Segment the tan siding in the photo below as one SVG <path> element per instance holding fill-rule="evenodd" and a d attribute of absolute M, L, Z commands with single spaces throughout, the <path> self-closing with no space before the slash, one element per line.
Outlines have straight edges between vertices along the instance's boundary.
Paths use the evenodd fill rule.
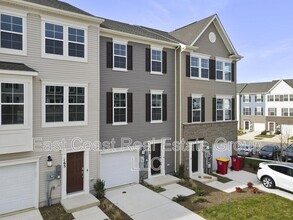
<path fill-rule="evenodd" d="M 28 56 L 21 56 L 1 54 L 1 61 L 19 62 L 24 63 L 39 72 L 38 76 L 34 78 L 33 83 L 33 138 L 42 137 L 44 140 L 57 141 L 65 138 L 67 142 L 66 147 L 69 147 L 71 139 L 75 137 L 79 137 L 85 140 L 94 141 L 98 141 L 98 118 L 99 112 L 97 111 L 98 107 L 98 94 L 99 90 L 98 77 L 98 47 L 99 43 L 98 38 L 98 26 L 89 26 L 88 31 L 88 62 L 86 63 L 57 60 L 41 58 L 41 16 L 36 11 L 30 11 L 27 16 L 27 36 L 28 42 L 27 46 Z M 49 128 L 42 128 L 41 124 L 42 118 L 42 93 L 41 89 L 42 81 L 73 83 L 88 83 L 88 126 L 65 127 Z M 36 149 L 35 152 L 3 155 L 0 156 L 0 160 L 6 160 L 15 158 L 35 156 L 41 156 L 40 161 L 40 201 L 43 205 L 46 199 L 46 172 L 55 170 L 46 166 L 47 155 L 51 153 L 54 165 L 62 164 L 60 151 L 56 152 L 42 152 Z M 90 152 L 90 179 L 96 179 L 98 175 L 98 152 Z M 53 199 L 61 197 L 61 181 L 54 181 L 58 186 L 52 194 Z"/>

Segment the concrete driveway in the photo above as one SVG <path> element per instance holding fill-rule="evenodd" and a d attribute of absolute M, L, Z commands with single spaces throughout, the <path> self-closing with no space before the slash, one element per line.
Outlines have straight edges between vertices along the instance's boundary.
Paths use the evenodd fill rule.
<path fill-rule="evenodd" d="M 189 210 L 165 197 L 159 194 L 154 192 L 143 186 L 139 184 L 133 184 L 113 189 L 107 190 L 106 194 L 106 198 L 108 199 L 122 210 L 132 218 L 135 220 L 150 220 L 148 219 L 157 220 L 181 220 L 203 220 L 203 218 Z"/>

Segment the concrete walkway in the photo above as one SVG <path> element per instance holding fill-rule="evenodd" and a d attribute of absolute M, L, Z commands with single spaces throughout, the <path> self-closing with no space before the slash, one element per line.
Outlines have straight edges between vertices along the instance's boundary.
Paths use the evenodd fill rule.
<path fill-rule="evenodd" d="M 177 197 L 179 195 L 185 196 L 189 196 L 194 194 L 196 193 L 192 190 L 178 184 L 169 184 L 171 185 L 162 186 L 166 191 L 161 192 L 160 194 L 172 200 L 174 198 L 172 197 Z"/>
<path fill-rule="evenodd" d="M 127 214 L 134 220 L 170 220 L 174 219 L 179 220 L 203 220 L 202 217 L 189 210 L 165 197 L 159 194 L 154 192 L 143 186 L 139 184 L 135 184 L 126 186 L 109 190 L 106 191 L 106 198 L 108 199 Z"/>
<path fill-rule="evenodd" d="M 20 213 L 15 214 L 4 217 L 0 217 L 1 220 L 43 220 L 43 219 L 38 209 L 34 209 L 34 210 L 25 211 Z"/>
<path fill-rule="evenodd" d="M 74 215 L 75 220 L 110 220 L 110 219 L 100 208 L 96 206 L 96 207 L 89 208 L 84 210 L 72 213 L 73 217 Z"/>
<path fill-rule="evenodd" d="M 251 182 L 255 185 L 253 186 L 258 188 L 262 191 L 275 194 L 293 201 L 293 193 L 287 192 L 283 190 L 277 189 L 271 189 L 265 188 L 262 184 L 257 178 L 256 174 L 241 170 L 242 171 L 228 171 L 228 174 L 224 175 L 223 176 L 228 178 L 232 180 L 232 181 L 226 183 L 222 183 L 218 181 L 217 181 L 210 183 L 205 184 L 208 185 L 219 190 L 229 193 L 234 192 L 236 187 L 240 187 L 243 188 L 247 187 L 247 182 Z"/>

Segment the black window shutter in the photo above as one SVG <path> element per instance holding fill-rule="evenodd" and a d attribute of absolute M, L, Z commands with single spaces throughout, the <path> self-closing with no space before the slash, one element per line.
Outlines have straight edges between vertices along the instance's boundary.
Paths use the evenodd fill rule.
<path fill-rule="evenodd" d="M 150 55 L 151 51 L 150 53 L 150 48 L 146 48 L 146 61 L 145 59 L 146 63 L 146 72 L 150 72 L 151 62 L 150 64 L 151 60 L 150 57 L 151 53 Z"/>
<path fill-rule="evenodd" d="M 216 73 L 215 66 L 215 60 L 213 59 L 209 59 L 209 79 L 215 80 L 216 76 L 215 78 Z"/>
<path fill-rule="evenodd" d="M 127 45 L 127 69 L 129 70 L 133 70 L 133 47 L 131 45 Z"/>
<path fill-rule="evenodd" d="M 201 99 L 201 122 L 205 122 L 205 99 L 203 96 Z"/>
<path fill-rule="evenodd" d="M 191 123 L 192 121 L 192 97 L 188 97 L 188 123 Z"/>
<path fill-rule="evenodd" d="M 163 51 L 163 73 L 166 74 L 167 72 L 167 52 L 165 51 Z"/>
<path fill-rule="evenodd" d="M 150 103 L 151 105 L 150 101 L 151 103 L 151 94 L 146 94 L 146 122 L 150 122 L 151 120 L 151 108 Z"/>
<path fill-rule="evenodd" d="M 251 95 L 249 95 L 249 102 L 251 102 Z"/>
<path fill-rule="evenodd" d="M 232 120 L 235 120 L 235 98 L 232 98 Z"/>
<path fill-rule="evenodd" d="M 113 93 L 111 92 L 107 92 L 106 103 L 106 120 L 107 124 L 112 124 L 113 122 Z"/>
<path fill-rule="evenodd" d="M 257 102 L 257 95 L 255 95 L 255 102 Z"/>
<path fill-rule="evenodd" d="M 113 43 L 111 42 L 107 42 L 107 68 L 113 68 Z"/>
<path fill-rule="evenodd" d="M 212 105 L 213 111 L 213 121 L 216 121 L 216 98 L 213 98 L 213 107 Z M 232 111 L 233 111 L 233 110 L 232 109 Z"/>
<path fill-rule="evenodd" d="M 257 115 L 257 108 L 255 108 L 255 112 L 254 115 Z"/>
<path fill-rule="evenodd" d="M 232 62 L 231 69 L 232 67 L 232 71 L 231 75 L 232 73 L 231 80 L 233 82 L 234 82 L 236 77 L 235 78 L 236 70 L 235 72 L 236 68 L 236 63 Z"/>
<path fill-rule="evenodd" d="M 186 76 L 189 77 L 190 77 L 190 55 L 186 55 Z"/>
<path fill-rule="evenodd" d="M 129 123 L 133 122 L 133 94 L 131 93 L 127 93 L 127 122 Z"/>
<path fill-rule="evenodd" d="M 167 94 L 163 94 L 163 121 L 167 121 Z"/>

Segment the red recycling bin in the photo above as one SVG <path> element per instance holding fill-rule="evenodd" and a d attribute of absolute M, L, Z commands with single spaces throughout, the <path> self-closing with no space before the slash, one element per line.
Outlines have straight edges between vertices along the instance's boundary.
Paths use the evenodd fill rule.
<path fill-rule="evenodd" d="M 215 159 L 217 160 L 217 169 L 218 173 L 223 175 L 227 174 L 228 169 L 229 161 L 228 159 L 220 158 Z"/>
<path fill-rule="evenodd" d="M 232 165 L 232 169 L 236 171 L 242 170 L 243 166 L 243 157 L 238 157 L 240 156 L 233 155 L 232 157 L 231 155 Z"/>

